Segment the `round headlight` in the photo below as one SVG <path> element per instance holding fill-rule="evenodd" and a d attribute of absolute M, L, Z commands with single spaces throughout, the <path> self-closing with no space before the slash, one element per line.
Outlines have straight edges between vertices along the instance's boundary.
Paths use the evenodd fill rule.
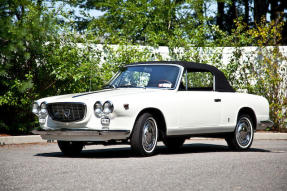
<path fill-rule="evenodd" d="M 37 102 L 34 102 L 32 108 L 32 112 L 36 115 L 40 114 L 39 113 L 40 108 Z"/>
<path fill-rule="evenodd" d="M 44 103 L 41 103 L 40 108 L 40 113 L 43 114 L 47 114 L 47 106 L 46 102 L 42 102 Z"/>
<path fill-rule="evenodd" d="M 102 105 L 100 101 L 97 101 L 94 105 L 94 112 L 97 117 L 101 117 L 102 109 Z"/>
<path fill-rule="evenodd" d="M 106 114 L 112 113 L 114 109 L 114 107 L 112 103 L 113 102 L 107 101 L 106 101 L 103 106 L 103 112 Z"/>

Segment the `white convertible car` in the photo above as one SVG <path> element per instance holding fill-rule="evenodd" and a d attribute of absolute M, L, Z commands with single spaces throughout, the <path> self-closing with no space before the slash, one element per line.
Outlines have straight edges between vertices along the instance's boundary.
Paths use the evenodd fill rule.
<path fill-rule="evenodd" d="M 264 97 L 242 93 L 236 93 L 230 85 L 222 72 L 211 65 L 176 61 L 162 62 L 147 62 L 128 65 L 111 79 L 109 83 L 103 90 L 90 92 L 48 97 L 35 101 L 32 112 L 39 117 L 40 129 L 32 131 L 36 134 L 40 134 L 43 139 L 50 140 L 57 140 L 60 150 L 66 155 L 75 155 L 81 152 L 85 144 L 130 144 L 134 152 L 141 156 L 149 156 L 155 153 L 158 140 L 162 141 L 170 149 L 176 149 L 183 145 L 185 139 L 196 136 L 220 137 L 225 139 L 229 147 L 236 150 L 245 150 L 251 146 L 256 129 L 269 127 L 274 124 L 269 119 L 269 103 Z"/>

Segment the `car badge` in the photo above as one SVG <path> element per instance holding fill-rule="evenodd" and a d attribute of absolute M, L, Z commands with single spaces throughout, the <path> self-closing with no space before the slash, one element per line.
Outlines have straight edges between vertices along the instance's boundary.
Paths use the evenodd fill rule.
<path fill-rule="evenodd" d="M 65 109 L 64 112 L 64 116 L 67 118 L 69 118 L 70 114 L 70 109 Z"/>
<path fill-rule="evenodd" d="M 124 109 L 127 110 L 129 109 L 129 104 L 123 104 Z"/>

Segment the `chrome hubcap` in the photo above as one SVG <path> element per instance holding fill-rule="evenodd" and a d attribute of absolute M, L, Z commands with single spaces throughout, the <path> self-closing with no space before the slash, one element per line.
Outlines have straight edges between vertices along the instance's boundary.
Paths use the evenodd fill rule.
<path fill-rule="evenodd" d="M 157 133 L 158 135 L 156 123 L 154 119 L 150 117 L 145 121 L 143 129 L 142 142 L 143 147 L 146 152 L 152 152 L 154 149 L 156 145 L 157 141 Z"/>
<path fill-rule="evenodd" d="M 244 117 L 240 119 L 237 125 L 236 134 L 236 139 L 239 145 L 243 147 L 248 147 L 252 139 L 253 135 L 253 131 L 252 124 L 248 118 Z"/>

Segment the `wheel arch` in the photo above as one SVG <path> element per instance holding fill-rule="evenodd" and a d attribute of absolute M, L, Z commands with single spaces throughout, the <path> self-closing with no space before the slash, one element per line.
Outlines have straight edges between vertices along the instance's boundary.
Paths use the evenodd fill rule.
<path fill-rule="evenodd" d="M 237 121 L 239 117 L 239 116 L 245 114 L 249 115 L 251 117 L 253 125 L 254 125 L 254 130 L 256 130 L 257 126 L 257 120 L 255 112 L 252 108 L 248 107 L 243 107 L 239 109 L 237 116 Z"/>
<path fill-rule="evenodd" d="M 132 135 L 136 122 L 140 116 L 144 113 L 149 113 L 153 115 L 157 123 L 158 128 L 159 132 L 159 140 L 162 140 L 163 138 L 166 134 L 166 130 L 167 130 L 165 118 L 162 112 L 158 108 L 148 107 L 150 108 L 145 108 L 143 109 L 138 113 L 136 118 L 134 122 L 133 129 L 131 135 Z"/>

